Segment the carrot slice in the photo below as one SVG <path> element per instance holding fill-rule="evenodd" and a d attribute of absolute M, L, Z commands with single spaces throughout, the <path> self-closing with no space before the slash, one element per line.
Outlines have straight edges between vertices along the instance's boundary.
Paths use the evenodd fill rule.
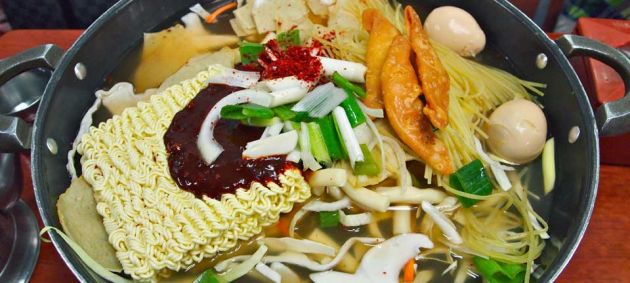
<path fill-rule="evenodd" d="M 435 127 L 442 129 L 447 126 L 448 122 L 449 91 L 450 85 L 449 78 L 447 73 L 430 43 L 429 38 L 424 30 L 419 16 L 411 6 L 407 6 L 404 11 L 410 43 L 415 54 L 415 62 L 419 77 L 424 93 L 428 105 L 423 109 L 423 113 L 427 116 Z"/>
<path fill-rule="evenodd" d="M 225 12 L 229 10 L 237 7 L 237 3 L 236 2 L 232 2 L 230 3 L 220 7 L 215 10 L 209 15 L 205 18 L 205 21 L 208 23 L 215 23 L 217 20 L 218 16 Z"/>
<path fill-rule="evenodd" d="M 451 173 L 453 169 L 447 149 L 443 142 L 437 138 L 433 132 L 429 120 L 422 114 L 423 104 L 419 97 L 421 90 L 415 71 L 410 61 L 411 51 L 411 45 L 405 36 L 397 36 L 389 49 L 387 57 L 382 69 L 381 78 L 385 111 L 392 127 L 403 142 L 407 145 L 422 159 L 431 167 L 442 174 L 447 175 Z"/>
<path fill-rule="evenodd" d="M 362 21 L 365 28 L 369 33 L 369 38 L 367 46 L 366 61 L 367 70 L 366 77 L 366 96 L 363 101 L 368 107 L 375 108 L 383 108 L 381 88 L 381 81 L 380 76 L 383 64 L 385 61 L 389 47 L 396 36 L 401 34 L 377 9 L 368 9 L 364 11 Z"/>
<path fill-rule="evenodd" d="M 412 258 L 405 264 L 403 274 L 403 282 L 406 283 L 411 283 L 414 281 L 415 271 L 415 260 Z"/>

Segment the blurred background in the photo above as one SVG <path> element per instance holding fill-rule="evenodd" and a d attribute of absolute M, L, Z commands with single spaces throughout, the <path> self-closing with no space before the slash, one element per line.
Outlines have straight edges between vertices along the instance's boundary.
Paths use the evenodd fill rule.
<path fill-rule="evenodd" d="M 0 0 L 0 34 L 4 33 L 11 29 L 80 29 L 85 28 L 118 0 Z M 514 0 L 510 1 L 517 6 L 547 32 L 571 32 L 575 26 L 577 18 L 586 17 L 620 19 L 630 19 L 630 0 Z"/>

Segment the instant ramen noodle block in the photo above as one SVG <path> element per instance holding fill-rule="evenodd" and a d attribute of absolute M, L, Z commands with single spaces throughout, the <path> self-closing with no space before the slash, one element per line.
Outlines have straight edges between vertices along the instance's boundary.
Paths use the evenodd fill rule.
<path fill-rule="evenodd" d="M 233 248 L 239 240 L 246 240 L 261 232 L 262 228 L 277 221 L 280 213 L 289 212 L 295 202 L 302 202 L 310 197 L 310 189 L 299 170 L 289 169 L 280 174 L 279 183 L 252 183 L 248 190 L 241 188 L 233 194 L 224 194 L 220 201 L 206 197 L 197 198 L 191 193 L 180 189 L 170 175 L 163 137 L 176 113 L 185 107 L 190 100 L 206 86 L 209 75 L 208 71 L 203 71 L 194 78 L 168 88 L 160 94 L 152 96 L 149 102 L 142 102 L 96 127 L 92 127 L 82 139 L 77 151 L 82 155 L 81 161 L 84 179 L 93 187 L 98 213 L 102 216 L 105 229 L 125 272 L 137 280 L 154 280 L 158 276 L 167 276 L 172 271 L 186 270 L 203 259 Z"/>

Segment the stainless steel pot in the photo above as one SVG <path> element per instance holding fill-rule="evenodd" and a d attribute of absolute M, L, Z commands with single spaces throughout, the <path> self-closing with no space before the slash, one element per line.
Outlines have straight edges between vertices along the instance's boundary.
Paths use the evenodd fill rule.
<path fill-rule="evenodd" d="M 421 11 L 444 5 L 458 6 L 470 12 L 478 21 L 486 33 L 489 44 L 480 59 L 486 63 L 510 70 L 525 79 L 548 84 L 546 95 L 540 99 L 549 122 L 549 130 L 556 139 L 557 180 L 553 195 L 546 197 L 551 205 L 534 205 L 537 210 L 550 224 L 550 239 L 540 260 L 541 264 L 534 277 L 543 282 L 553 281 L 569 261 L 585 231 L 593 208 L 597 189 L 599 165 L 598 135 L 612 135 L 630 131 L 630 96 L 626 94 L 623 99 L 603 105 L 593 113 L 585 92 L 567 58 L 576 55 L 587 55 L 605 62 L 615 68 L 623 76 L 627 93 L 630 88 L 630 60 L 619 51 L 594 41 L 576 36 L 564 36 L 554 43 L 531 20 L 505 0 L 454 1 L 454 0 L 401 1 L 413 5 Z M 119 2 L 95 22 L 66 53 L 53 74 L 42 99 L 33 129 L 32 148 L 32 174 L 38 206 L 45 225 L 60 227 L 56 211 L 56 199 L 68 187 L 70 180 L 65 168 L 66 155 L 77 132 L 81 118 L 94 100 L 94 92 L 101 87 L 105 79 L 121 62 L 130 51 L 141 43 L 143 32 L 155 31 L 168 25 L 185 13 L 197 0 L 170 1 L 164 0 L 124 0 Z M 52 233 L 51 238 L 64 260 L 81 281 L 104 281 L 88 269 L 58 235 Z M 29 146 L 27 131 L 16 118 L 1 117 L 9 121 L 0 132 L 0 143 L 6 150 Z M 19 70 L 28 69 L 31 57 L 19 58 L 13 68 L 6 68 L 6 62 L 0 62 L 0 84 Z M 575 142 L 569 142 L 568 134 L 576 129 L 581 133 Z M 42 59 L 57 51 L 49 48 L 38 54 Z M 227 1 L 215 1 L 216 6 Z"/>

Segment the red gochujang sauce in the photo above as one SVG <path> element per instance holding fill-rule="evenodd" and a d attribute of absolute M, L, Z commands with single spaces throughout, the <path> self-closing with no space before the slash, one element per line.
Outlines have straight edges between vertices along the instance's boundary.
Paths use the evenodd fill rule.
<path fill-rule="evenodd" d="M 240 89 L 224 85 L 211 84 L 203 90 L 182 110 L 176 114 L 164 137 L 164 141 L 168 155 L 168 161 L 171 177 L 175 180 L 179 187 L 194 194 L 198 197 L 206 196 L 219 200 L 224 193 L 234 193 L 236 189 L 243 188 L 248 189 L 252 182 L 259 182 L 263 184 L 270 182 L 279 182 L 279 175 L 289 168 L 295 168 L 295 164 L 286 160 L 286 156 L 272 156 L 256 159 L 242 159 L 242 153 L 247 143 L 260 138 L 264 128 L 251 127 L 244 125 L 237 121 L 219 120 L 214 130 L 214 138 L 223 146 L 224 150 L 218 158 L 210 165 L 203 160 L 197 147 L 197 138 L 203 121 L 214 105 L 224 97 Z"/>

